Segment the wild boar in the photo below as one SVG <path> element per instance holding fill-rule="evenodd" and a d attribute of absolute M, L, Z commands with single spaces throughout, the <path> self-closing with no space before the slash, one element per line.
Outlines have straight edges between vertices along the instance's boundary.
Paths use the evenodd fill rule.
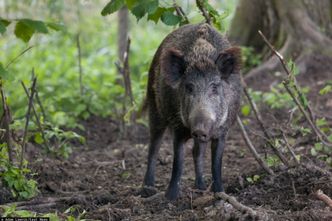
<path fill-rule="evenodd" d="M 172 132 L 174 153 L 172 175 L 166 194 L 166 199 L 173 200 L 178 197 L 180 189 L 180 178 L 183 170 L 184 154 L 184 144 L 189 138 L 194 138 L 193 154 L 195 169 L 195 187 L 199 189 L 207 189 L 203 177 L 203 157 L 205 149 L 210 140 L 211 146 L 212 191 L 217 192 L 224 191 L 222 180 L 222 158 L 226 136 L 238 113 L 242 88 L 240 81 L 240 48 L 231 46 L 227 39 L 221 35 L 214 28 L 207 24 L 184 25 L 168 35 L 160 45 L 153 59 L 149 72 L 147 91 L 147 104 L 149 116 L 150 138 L 147 168 L 144 180 L 144 186 L 154 186 L 156 161 L 163 134 L 167 127 Z"/>

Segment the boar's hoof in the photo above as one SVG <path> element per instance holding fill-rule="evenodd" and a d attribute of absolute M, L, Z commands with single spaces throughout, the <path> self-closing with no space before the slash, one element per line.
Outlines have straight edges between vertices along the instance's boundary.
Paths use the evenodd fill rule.
<path fill-rule="evenodd" d="M 140 191 L 140 193 L 141 197 L 142 197 L 146 198 L 156 194 L 157 193 L 157 189 L 151 186 L 143 186 Z"/>
<path fill-rule="evenodd" d="M 179 188 L 168 188 L 165 194 L 166 199 L 171 200 L 169 201 L 173 201 L 177 199 L 179 195 Z"/>
<path fill-rule="evenodd" d="M 206 190 L 207 188 L 205 183 L 204 180 L 200 179 L 196 179 L 195 182 L 195 188 L 199 189 L 200 190 Z"/>

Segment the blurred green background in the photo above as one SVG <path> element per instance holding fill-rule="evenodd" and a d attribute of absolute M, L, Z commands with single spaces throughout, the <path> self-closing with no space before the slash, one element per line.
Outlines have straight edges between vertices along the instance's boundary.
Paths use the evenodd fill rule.
<path fill-rule="evenodd" d="M 34 46 L 8 67 L 8 73 L 4 78 L 4 86 L 8 99 L 8 103 L 16 120 L 14 124 L 23 124 L 28 101 L 20 82 L 22 80 L 29 86 L 31 81 L 31 71 L 33 67 L 38 80 L 37 86 L 48 120 L 57 126 L 75 127 L 79 126 L 79 119 L 85 119 L 92 115 L 109 116 L 116 118 L 122 117 L 124 89 L 119 82 L 122 77 L 118 72 L 115 64 L 119 59 L 117 52 L 117 34 L 118 18 L 116 13 L 105 17 L 101 16 L 101 11 L 109 0 L 27 0 L 23 1 L 15 0 L 0 0 L 0 13 L 2 18 L 11 19 L 27 18 L 49 22 L 56 22 L 61 24 L 65 27 L 59 31 L 49 30 L 49 34 L 35 34 L 27 44 L 14 36 L 14 24 L 9 25 L 6 32 L 0 37 L 0 62 L 5 66 L 29 46 Z M 145 90 L 149 65 L 158 46 L 166 35 L 177 27 L 164 25 L 161 21 L 157 24 L 144 18 L 139 21 L 129 12 L 129 35 L 131 42 L 129 59 L 131 80 L 135 103 L 131 109 L 139 109 L 145 94 Z M 210 4 L 225 15 L 223 22 L 223 31 L 227 32 L 237 1 L 221 1 L 210 1 Z M 197 23 L 204 20 L 197 8 L 194 1 L 185 0 L 176 1 L 184 10 L 191 22 Z M 83 74 L 84 96 L 80 96 L 77 37 L 78 33 L 80 38 L 81 53 Z M 160 1 L 160 5 L 171 6 L 173 1 Z"/>

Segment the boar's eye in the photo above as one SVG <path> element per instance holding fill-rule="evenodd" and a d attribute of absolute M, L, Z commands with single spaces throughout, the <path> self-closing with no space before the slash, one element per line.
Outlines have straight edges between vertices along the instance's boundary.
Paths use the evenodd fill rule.
<path fill-rule="evenodd" d="M 187 93 L 192 94 L 194 90 L 194 85 L 190 83 L 186 84 L 185 85 L 185 89 Z"/>

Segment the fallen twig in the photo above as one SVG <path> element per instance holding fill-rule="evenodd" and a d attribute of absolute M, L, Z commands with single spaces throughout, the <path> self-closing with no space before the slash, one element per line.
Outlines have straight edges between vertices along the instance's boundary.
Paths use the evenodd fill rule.
<path fill-rule="evenodd" d="M 273 138 L 272 137 L 265 127 L 261 116 L 256 105 L 250 95 L 247 89 L 247 86 L 242 77 L 241 79 L 243 87 L 243 90 L 247 99 L 248 100 L 250 105 L 252 108 L 257 121 L 258 121 L 260 127 L 264 134 L 267 139 L 267 142 L 268 144 L 279 158 L 283 163 L 285 166 L 289 167 L 289 165 L 288 161 L 284 155 L 278 150 L 272 142 Z"/>
<path fill-rule="evenodd" d="M 332 147 L 332 143 L 329 142 L 326 135 L 317 127 L 313 121 L 314 115 L 311 108 L 307 103 L 305 108 L 301 101 L 299 101 L 298 97 L 302 97 L 304 96 L 300 90 L 296 83 L 296 80 L 291 76 L 293 76 L 287 67 L 287 66 L 283 57 L 274 47 L 267 39 L 263 33 L 259 30 L 258 32 L 263 39 L 264 41 L 275 55 L 277 56 L 281 63 L 284 70 L 288 78 L 286 79 L 282 82 L 286 90 L 290 95 L 292 98 L 294 102 L 298 107 L 303 115 L 318 138 L 323 144 L 327 146 Z M 289 86 L 291 79 L 293 80 L 292 85 L 293 88 L 297 94 L 297 97 L 294 93 Z"/>
<path fill-rule="evenodd" d="M 223 200 L 229 203 L 236 209 L 244 213 L 246 213 L 250 215 L 252 217 L 260 217 L 263 215 L 251 208 L 242 204 L 236 200 L 236 198 L 229 195 L 223 192 L 217 192 L 219 193 L 215 193 L 215 198 L 221 200 Z"/>
<path fill-rule="evenodd" d="M 237 116 L 237 121 L 240 127 L 242 135 L 249 149 L 254 156 L 254 157 L 261 166 L 268 174 L 273 175 L 274 175 L 274 173 L 262 159 L 257 152 L 250 139 L 239 116 Z"/>
<path fill-rule="evenodd" d="M 204 1 L 200 0 L 196 0 L 196 4 L 199 9 L 202 13 L 202 14 L 206 20 L 206 24 L 207 23 L 211 25 L 211 19 L 208 13 L 204 7 Z"/>
<path fill-rule="evenodd" d="M 23 201 L 12 203 L 6 204 L 3 206 L 9 206 L 16 205 L 16 209 L 18 210 L 29 209 L 36 209 L 53 207 L 54 206 L 58 204 L 56 203 L 63 203 L 73 198 L 71 197 L 60 197 L 54 198 L 50 197 L 46 197 L 44 198 L 38 198 L 28 201 Z"/>
<path fill-rule="evenodd" d="M 31 90 L 29 98 L 28 109 L 26 115 L 26 119 L 24 131 L 23 136 L 22 146 L 22 150 L 20 162 L 20 169 L 22 168 L 23 164 L 24 155 L 25 151 L 26 145 L 27 134 L 30 117 L 31 109 L 32 109 L 33 99 L 35 92 L 36 83 L 37 79 L 35 76 L 33 79 L 32 85 L 30 89 Z M 21 81 L 21 82 L 23 86 L 23 81 Z M 34 72 L 34 70 L 31 71 Z"/>
<path fill-rule="evenodd" d="M 316 197 L 321 200 L 325 203 L 332 209 L 332 199 L 330 197 L 323 193 L 323 191 L 319 189 L 315 194 Z"/>

